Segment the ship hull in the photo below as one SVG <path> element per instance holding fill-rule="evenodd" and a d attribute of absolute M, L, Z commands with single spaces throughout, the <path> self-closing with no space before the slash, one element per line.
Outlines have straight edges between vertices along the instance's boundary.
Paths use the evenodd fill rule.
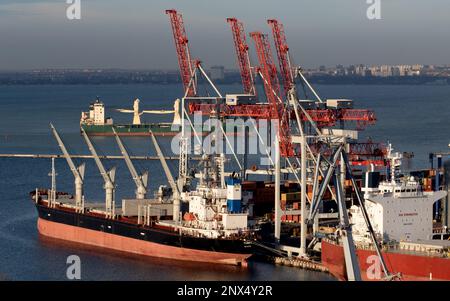
<path fill-rule="evenodd" d="M 241 240 L 215 239 L 202 238 L 181 235 L 177 232 L 167 229 L 157 229 L 104 218 L 105 217 L 92 216 L 53 208 L 49 208 L 44 205 L 37 205 L 39 216 L 37 224 L 39 233 L 44 236 L 67 241 L 124 252 L 145 256 L 179 260 L 246 266 L 247 260 L 251 255 L 251 249 Z"/>
<path fill-rule="evenodd" d="M 400 253 L 395 252 L 383 252 L 383 257 L 386 263 L 388 270 L 391 274 L 401 273 L 401 280 L 421 281 L 430 280 L 450 280 L 450 259 L 442 257 Z M 342 246 L 326 240 L 322 240 L 322 253 L 321 257 L 323 265 L 327 267 L 332 274 L 339 279 L 346 280 L 346 273 L 344 253 Z M 357 254 L 361 275 L 363 280 L 380 280 L 380 277 L 375 277 L 376 273 L 373 273 L 378 269 L 382 276 L 382 272 L 381 266 L 375 267 L 373 264 L 377 252 L 370 250 L 364 250 L 358 249 Z"/>
<path fill-rule="evenodd" d="M 150 123 L 148 124 L 142 124 L 138 125 L 126 124 L 110 125 L 112 124 L 98 125 L 93 125 L 81 124 L 80 127 L 90 136 L 113 136 L 115 135 L 112 129 L 114 126 L 114 129 L 119 136 L 151 136 L 152 134 L 155 136 L 162 136 L 173 137 L 181 133 L 181 127 L 174 126 L 173 129 L 171 124 L 167 123 Z M 196 131 L 190 131 L 191 136 L 197 135 L 200 136 L 207 136 L 214 132 L 214 127 L 211 129 L 206 129 L 196 128 Z M 228 136 L 243 136 L 242 130 L 235 132 L 233 131 L 225 134 Z M 255 135 L 250 133 L 250 136 Z"/>
<path fill-rule="evenodd" d="M 152 124 L 130 125 L 88 125 L 82 124 L 81 126 L 88 135 L 93 136 L 114 136 L 113 127 L 116 132 L 119 136 L 151 136 L 150 129 L 154 136 L 175 136 L 181 131 L 180 127 L 172 129 L 171 124 Z"/>

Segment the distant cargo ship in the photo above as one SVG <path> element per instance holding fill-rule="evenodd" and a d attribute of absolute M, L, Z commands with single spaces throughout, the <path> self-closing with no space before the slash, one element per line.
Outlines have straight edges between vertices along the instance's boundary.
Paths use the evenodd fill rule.
<path fill-rule="evenodd" d="M 117 109 L 118 112 L 125 113 L 133 113 L 133 120 L 131 124 L 114 124 L 112 117 L 105 117 L 105 104 L 97 98 L 90 106 L 88 112 L 81 112 L 80 129 L 84 130 L 89 136 L 114 136 L 114 131 L 120 136 L 148 136 L 152 135 L 159 136 L 175 136 L 181 132 L 180 102 L 179 98 L 174 101 L 174 110 L 146 110 L 140 111 L 139 106 L 141 100 L 135 99 L 133 105 L 133 109 Z M 140 116 L 144 114 L 173 114 L 173 122 L 142 123 Z M 196 134 L 200 136 L 206 136 L 215 131 L 215 125 L 207 125 L 199 126 L 195 125 L 195 134 L 192 130 L 191 135 Z M 229 130 L 225 131 L 227 135 L 236 136 L 243 135 L 244 125 L 236 124 Z M 232 105 L 237 104 L 230 102 L 227 97 L 227 105 Z M 230 99 L 235 101 L 236 95 L 231 95 Z M 255 135 L 255 133 L 249 133 L 248 136 Z"/>
<path fill-rule="evenodd" d="M 98 99 L 96 99 L 90 106 L 88 112 L 82 112 L 81 115 L 80 126 L 89 136 L 114 136 L 113 127 L 117 134 L 123 136 L 149 136 L 151 132 L 156 136 L 176 136 L 181 130 L 181 120 L 179 110 L 180 101 L 177 99 L 174 104 L 174 110 L 146 110 L 140 111 L 139 106 L 140 100 L 136 99 L 133 105 L 133 109 L 118 109 L 119 112 L 133 114 L 133 122 L 130 124 L 114 124 L 113 119 L 109 117 L 105 118 L 105 104 Z M 140 116 L 143 114 L 173 114 L 173 122 L 147 123 L 142 123 Z"/>

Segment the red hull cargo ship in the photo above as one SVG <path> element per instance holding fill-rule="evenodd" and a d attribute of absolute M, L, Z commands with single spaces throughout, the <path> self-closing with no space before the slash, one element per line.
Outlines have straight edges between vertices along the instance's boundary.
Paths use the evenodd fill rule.
<path fill-rule="evenodd" d="M 450 234 L 446 227 L 438 227 L 434 220 L 434 210 L 436 203 L 447 195 L 446 191 L 439 190 L 433 191 L 430 186 L 426 188 L 424 179 L 419 179 L 410 174 L 406 176 L 400 170 L 402 154 L 393 152 L 390 145 L 387 153 L 390 160 L 390 178 L 385 181 L 379 181 L 380 176 L 378 172 L 369 171 L 365 173 L 362 190 L 364 194 L 364 205 L 382 249 L 381 253 L 389 273 L 393 275 L 398 274 L 405 280 L 450 280 Z M 363 280 L 379 280 L 383 271 L 380 260 L 377 256 L 373 243 L 369 237 L 363 214 L 360 206 L 351 206 L 350 210 L 352 229 L 360 269 Z M 331 235 L 330 239 L 324 239 L 321 244 L 322 254 L 322 262 L 337 278 L 346 279 L 345 262 L 343 248 L 341 242 Z"/>
<path fill-rule="evenodd" d="M 383 251 L 382 254 L 388 269 L 391 274 L 399 274 L 402 280 L 420 281 L 423 280 L 450 280 L 450 260 L 449 255 L 439 251 L 441 249 L 435 241 L 434 244 L 427 246 L 423 245 L 403 244 L 404 250 L 395 249 L 388 251 Z M 330 240 L 322 240 L 322 264 L 327 267 L 334 276 L 341 280 L 347 280 L 343 247 L 339 244 Z M 363 280 L 381 280 L 383 276 L 382 268 L 378 263 L 377 256 L 375 250 L 368 250 L 358 249 L 357 254 L 361 275 Z M 412 251 L 419 250 L 421 247 L 423 251 Z"/>
<path fill-rule="evenodd" d="M 248 201 L 242 197 L 240 179 L 233 177 L 227 178 L 222 174 L 224 161 L 222 156 L 203 155 L 201 162 L 205 167 L 199 174 L 199 181 L 195 187 L 184 187 L 181 191 L 176 184 L 154 136 L 152 137 L 170 186 L 161 185 L 153 198 L 147 198 L 147 173 L 138 174 L 120 138 L 116 134 L 116 139 L 135 182 L 136 186 L 136 198 L 122 199 L 121 207 L 116 206 L 115 197 L 115 168 L 107 172 L 87 134 L 82 132 L 99 170 L 104 180 L 105 202 L 99 203 L 85 202 L 83 191 L 84 171 L 84 164 L 76 167 L 55 128 L 52 126 L 53 133 L 75 178 L 75 195 L 56 191 L 56 173 L 53 158 L 52 163 L 52 189 L 37 189 L 30 193 L 38 212 L 38 229 L 40 234 L 58 239 L 142 255 L 181 260 L 246 266 L 248 258 L 252 255 L 253 243 L 259 231 L 257 226 L 248 219 Z M 224 179 L 217 182 L 213 179 Z"/>
<path fill-rule="evenodd" d="M 237 265 L 245 265 L 247 260 L 251 255 L 251 245 L 246 244 L 243 239 L 216 239 L 181 235 L 179 229 L 161 224 L 144 225 L 138 224 L 136 219 L 123 217 L 119 217 L 115 219 L 109 219 L 102 214 L 93 210 L 82 213 L 77 212 L 74 208 L 66 203 L 49 206 L 49 201 L 45 200 L 46 192 L 42 190 L 38 195 L 36 206 L 39 216 L 37 224 L 39 233 L 45 236 L 78 243 L 141 255 L 171 259 Z M 59 200 L 68 200 L 68 195 L 64 194 Z M 35 199 L 35 192 L 32 192 L 32 198 Z"/>

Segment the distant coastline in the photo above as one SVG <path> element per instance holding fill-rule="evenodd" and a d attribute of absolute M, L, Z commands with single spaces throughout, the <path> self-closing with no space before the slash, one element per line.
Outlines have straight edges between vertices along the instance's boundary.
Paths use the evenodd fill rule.
<path fill-rule="evenodd" d="M 90 85 L 113 84 L 176 84 L 180 83 L 180 77 L 178 71 L 114 70 L 41 70 L 37 71 L 0 71 L 0 85 L 4 86 L 9 85 Z M 316 84 L 337 85 L 347 84 L 354 85 L 450 85 L 450 77 L 442 76 L 416 75 L 418 76 L 392 76 L 386 77 L 376 76 L 332 75 L 311 75 L 307 77 L 309 81 Z M 240 74 L 236 71 L 228 71 L 220 78 L 212 79 L 218 84 L 241 84 Z"/>

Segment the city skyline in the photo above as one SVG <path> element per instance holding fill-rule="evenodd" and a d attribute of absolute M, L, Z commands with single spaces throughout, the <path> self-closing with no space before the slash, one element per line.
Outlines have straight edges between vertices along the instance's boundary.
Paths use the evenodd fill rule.
<path fill-rule="evenodd" d="M 344 3 L 328 0 L 281 1 L 278 6 L 269 1 L 247 1 L 243 3 L 234 0 L 211 4 L 205 0 L 188 1 L 153 1 L 133 0 L 129 1 L 109 0 L 81 1 L 81 20 L 67 20 L 66 15 L 67 3 L 63 0 L 27 0 L 11 1 L 7 0 L 0 3 L 0 36 L 2 40 L 2 52 L 0 56 L 0 70 L 14 70 L 52 68 L 112 68 L 135 69 L 177 69 L 177 61 L 169 21 L 163 10 L 176 7 L 183 15 L 193 57 L 200 58 L 206 66 L 222 65 L 229 69 L 236 69 L 236 61 L 230 29 L 225 21 L 226 17 L 234 16 L 243 21 L 247 33 L 257 30 L 267 33 L 271 32 L 265 21 L 269 18 L 277 18 L 284 24 L 293 62 L 306 68 L 323 65 L 330 66 L 340 64 L 349 65 L 357 61 L 370 65 L 419 64 L 447 64 L 450 50 L 449 28 L 450 24 L 446 14 L 450 9 L 450 2 L 439 0 L 434 0 L 423 3 L 417 0 L 381 1 L 381 20 L 369 20 L 366 15 L 368 5 L 365 0 L 349 0 Z M 252 41 L 247 37 L 253 61 L 257 62 Z"/>

